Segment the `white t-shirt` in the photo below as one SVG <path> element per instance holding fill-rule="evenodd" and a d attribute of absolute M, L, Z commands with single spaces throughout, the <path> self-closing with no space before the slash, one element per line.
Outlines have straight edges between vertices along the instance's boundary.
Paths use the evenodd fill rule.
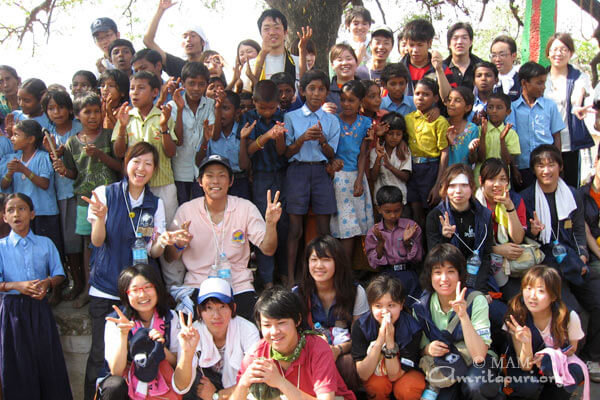
<path fill-rule="evenodd" d="M 546 83 L 546 88 L 543 96 L 549 98 L 555 102 L 562 118 L 565 124 L 565 128 L 561 132 L 561 151 L 566 152 L 571 151 L 571 145 L 568 127 L 567 116 L 567 78 L 559 80 L 554 84 L 549 73 L 548 73 Z M 585 104 L 580 101 L 586 98 L 590 99 L 593 92 L 590 79 L 586 72 L 581 71 L 580 75 L 574 83 L 574 87 L 571 96 L 571 104 L 576 105 Z"/>
<path fill-rule="evenodd" d="M 567 327 L 568 333 L 568 337 L 569 341 L 580 340 L 584 338 L 585 334 L 582 329 L 580 319 L 576 311 L 571 310 L 569 316 L 569 322 Z M 547 347 L 553 347 L 554 343 L 553 338 L 551 334 L 551 328 L 552 320 L 550 319 L 547 326 L 544 330 L 538 330 Z M 508 332 L 508 328 L 506 324 L 503 324 L 502 329 Z"/>
<path fill-rule="evenodd" d="M 154 228 L 157 234 L 159 235 L 166 231 L 166 227 L 165 210 L 163 201 L 159 197 L 157 208 L 153 217 L 154 221 Z M 89 295 L 96 297 L 104 298 L 114 300 L 120 300 L 119 297 L 114 296 L 99 290 L 92 286 L 90 286 Z M 106 186 L 103 185 L 96 188 L 93 192 L 97 195 L 98 199 L 102 204 L 106 205 Z M 138 199 L 133 199 L 128 192 L 130 203 L 132 208 L 138 207 L 143 204 L 144 194 L 143 190 Z M 97 219 L 91 210 L 91 208 L 88 208 L 88 213 L 87 220 L 91 223 Z M 147 250 L 149 254 L 152 245 L 152 241 L 149 241 L 147 245 Z"/>
<path fill-rule="evenodd" d="M 285 72 L 285 57 L 286 57 L 285 53 L 280 55 L 274 55 L 268 54 L 265 59 L 264 67 L 265 71 L 265 79 L 270 79 L 272 75 L 281 72 Z M 244 69 L 242 72 L 241 77 L 243 84 L 243 90 L 247 91 L 251 91 L 252 84 L 249 78 L 248 78 Z M 299 69 L 300 61 L 298 56 L 290 55 L 295 65 L 295 72 L 296 74 L 295 79 L 298 81 L 300 78 L 299 73 Z M 256 63 L 256 58 L 249 61 L 249 63 L 251 68 L 253 69 Z M 261 77 L 256 77 L 259 79 Z"/>
<path fill-rule="evenodd" d="M 369 311 L 369 306 L 367 298 L 365 289 L 360 285 L 358 285 L 357 288 L 355 303 L 354 302 L 353 316 L 359 316 Z"/>
<path fill-rule="evenodd" d="M 403 203 L 406 204 L 407 200 L 407 184 L 400 179 L 390 170 L 384 166 L 383 159 L 381 161 L 380 173 L 374 184 L 374 191 L 375 197 L 378 190 L 383 186 L 389 185 L 399 187 L 403 195 Z M 400 170 L 404 170 L 412 172 L 412 157 L 409 149 L 405 161 L 403 161 L 398 158 L 396 149 L 395 148 L 390 157 L 390 162 L 392 166 Z M 370 152 L 369 158 L 370 162 L 370 169 L 374 166 L 377 158 L 377 154 L 374 147 Z"/>

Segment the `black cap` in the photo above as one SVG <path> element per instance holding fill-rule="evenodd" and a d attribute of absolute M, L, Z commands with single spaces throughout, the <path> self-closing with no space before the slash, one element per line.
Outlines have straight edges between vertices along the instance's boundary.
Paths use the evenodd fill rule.
<path fill-rule="evenodd" d="M 105 17 L 101 17 L 93 21 L 91 25 L 91 29 L 92 35 L 94 35 L 99 32 L 103 32 L 105 31 L 112 30 L 116 33 L 118 30 L 116 23 L 112 19 Z"/>
<path fill-rule="evenodd" d="M 210 164 L 217 163 L 222 165 L 226 167 L 230 174 L 231 175 L 233 175 L 233 171 L 230 164 L 230 161 L 226 158 L 216 154 L 212 155 L 204 158 L 199 166 L 200 174 L 201 176 L 203 171 L 203 170 L 206 166 Z"/>
<path fill-rule="evenodd" d="M 131 338 L 129 344 L 130 353 L 133 360 L 134 372 L 135 376 L 142 382 L 151 382 L 157 377 L 159 369 L 160 362 L 165 359 L 164 344 L 153 340 L 149 337 L 150 329 L 146 328 L 139 328 Z"/>

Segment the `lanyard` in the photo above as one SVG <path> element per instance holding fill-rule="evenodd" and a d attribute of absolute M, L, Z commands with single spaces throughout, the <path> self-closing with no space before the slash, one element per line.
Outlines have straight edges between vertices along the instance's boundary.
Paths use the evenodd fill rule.
<path fill-rule="evenodd" d="M 225 213 L 227 209 L 227 202 L 225 208 L 222 222 L 221 237 L 220 242 L 218 239 L 214 226 L 210 212 L 206 204 L 206 199 L 203 204 L 208 215 L 208 223 L 211 229 L 215 243 L 216 253 L 215 260 L 215 264 L 217 264 L 218 257 L 224 250 L 223 246 L 225 227 Z"/>
<path fill-rule="evenodd" d="M 551 233 L 552 233 L 554 237 L 556 242 L 558 242 L 560 232 L 559 231 L 560 221 L 557 221 L 557 226 L 556 233 L 552 227 L 551 228 Z"/>
<path fill-rule="evenodd" d="M 454 235 L 470 252 L 474 254 L 475 251 L 479 251 L 479 250 L 485 241 L 487 237 L 487 230 L 486 228 L 483 240 L 480 243 L 475 250 L 471 249 L 460 237 L 456 232 L 455 230 Z"/>
<path fill-rule="evenodd" d="M 136 215 L 131 210 L 128 199 L 126 194 L 124 185 L 123 184 L 122 189 L 123 196 L 127 209 L 128 213 L 128 217 L 130 221 L 133 231 L 135 237 L 137 238 L 137 234 L 141 217 L 141 215 L 139 216 L 137 221 L 137 225 L 134 225 L 133 218 Z"/>

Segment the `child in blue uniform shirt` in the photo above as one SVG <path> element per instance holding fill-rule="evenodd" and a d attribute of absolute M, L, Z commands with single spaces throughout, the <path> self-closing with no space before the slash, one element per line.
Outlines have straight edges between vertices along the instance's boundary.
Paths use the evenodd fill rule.
<path fill-rule="evenodd" d="M 11 227 L 11 232 L 7 237 L 0 239 L 0 378 L 1 388 L 4 398 L 40 399 L 67 400 L 72 398 L 66 367 L 55 321 L 50 307 L 45 297 L 48 289 L 58 287 L 63 281 L 65 276 L 56 247 L 48 238 L 36 235 L 30 230 L 30 223 L 35 217 L 34 207 L 31 198 L 21 193 L 8 195 L 4 209 L 4 218 Z"/>

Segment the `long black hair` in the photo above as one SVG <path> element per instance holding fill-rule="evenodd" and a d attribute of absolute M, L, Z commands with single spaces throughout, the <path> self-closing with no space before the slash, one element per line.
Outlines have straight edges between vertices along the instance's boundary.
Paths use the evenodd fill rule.
<path fill-rule="evenodd" d="M 121 302 L 125 308 L 125 316 L 129 318 L 141 319 L 137 311 L 131 307 L 127 292 L 132 281 L 135 277 L 140 276 L 144 277 L 149 283 L 153 284 L 157 295 L 157 303 L 155 308 L 159 316 L 165 320 L 169 312 L 168 299 L 168 294 L 165 286 L 157 269 L 147 264 L 137 264 L 121 271 L 118 280 L 118 291 Z"/>
<path fill-rule="evenodd" d="M 298 289 L 298 293 L 302 301 L 307 313 L 311 312 L 309 306 L 311 294 L 317 292 L 316 284 L 309 270 L 309 259 L 314 251 L 318 258 L 332 258 L 335 265 L 335 271 L 333 277 L 333 282 L 335 293 L 335 304 L 332 309 L 337 320 L 348 321 L 351 325 L 357 289 L 352 277 L 351 264 L 339 241 L 330 235 L 323 235 L 314 239 L 307 245 L 304 258 L 302 276 Z"/>

